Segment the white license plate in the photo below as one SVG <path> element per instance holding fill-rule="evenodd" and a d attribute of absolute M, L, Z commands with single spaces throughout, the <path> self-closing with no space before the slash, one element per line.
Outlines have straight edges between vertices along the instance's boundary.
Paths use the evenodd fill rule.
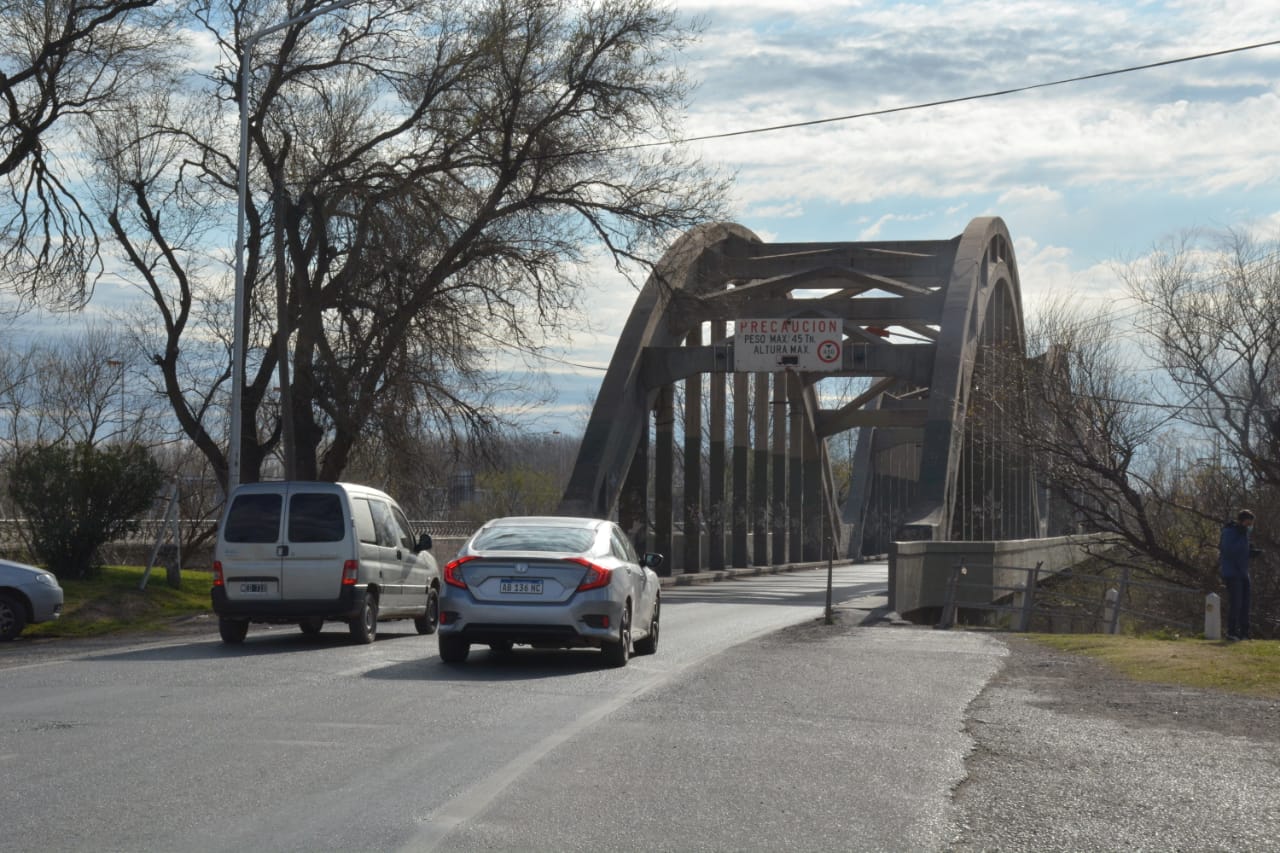
<path fill-rule="evenodd" d="M 500 593 L 505 594 L 534 595 L 540 595 L 543 591 L 543 580 L 502 580 L 500 584 Z"/>
<path fill-rule="evenodd" d="M 242 594 L 254 594 L 267 593 L 269 590 L 269 584 L 265 582 L 248 582 L 239 584 L 239 589 Z"/>

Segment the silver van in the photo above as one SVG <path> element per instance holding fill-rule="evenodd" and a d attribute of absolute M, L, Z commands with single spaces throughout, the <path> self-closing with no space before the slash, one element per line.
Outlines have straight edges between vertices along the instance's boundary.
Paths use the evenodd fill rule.
<path fill-rule="evenodd" d="M 415 539 L 405 514 L 392 498 L 377 489 L 346 483 L 306 482 L 263 482 L 238 486 L 223 512 L 214 552 L 212 602 L 224 643 L 243 643 L 250 622 L 295 623 L 308 635 L 320 632 L 326 619 L 346 622 L 355 641 L 368 644 L 375 639 L 378 620 L 413 618 L 419 634 L 434 634 L 438 623 L 440 576 L 428 533 Z"/>

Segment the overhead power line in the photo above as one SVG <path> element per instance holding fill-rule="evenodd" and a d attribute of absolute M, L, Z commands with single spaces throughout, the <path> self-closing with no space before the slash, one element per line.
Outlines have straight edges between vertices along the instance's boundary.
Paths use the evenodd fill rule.
<path fill-rule="evenodd" d="M 609 150 L 628 150 L 713 140 L 835 123 L 999 97 L 1046 88 L 1114 76 L 1276 46 L 1280 44 L 1279 39 L 1264 42 L 1138 65 L 988 92 L 838 116 L 691 137 L 675 140 L 665 140 L 621 146 Z"/>

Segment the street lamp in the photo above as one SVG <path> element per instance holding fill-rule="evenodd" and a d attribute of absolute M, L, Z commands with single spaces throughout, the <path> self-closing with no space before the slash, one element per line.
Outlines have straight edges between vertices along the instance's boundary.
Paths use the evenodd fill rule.
<path fill-rule="evenodd" d="M 303 23 L 323 14 L 352 5 L 357 0 L 337 0 L 306 13 L 295 16 L 246 36 L 242 42 L 239 66 L 239 124 L 238 199 L 233 316 L 231 419 L 229 441 L 227 494 L 240 482 L 242 438 L 242 412 L 247 330 L 245 314 L 246 299 L 244 274 L 245 224 L 247 200 L 248 121 L 249 72 L 253 48 L 260 39 L 294 24 Z"/>

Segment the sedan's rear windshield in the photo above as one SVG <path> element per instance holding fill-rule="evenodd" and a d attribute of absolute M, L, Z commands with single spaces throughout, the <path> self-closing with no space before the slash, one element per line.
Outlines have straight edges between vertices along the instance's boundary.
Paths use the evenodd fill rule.
<path fill-rule="evenodd" d="M 489 528 L 478 533 L 471 545 L 473 551 L 524 551 L 581 553 L 591 550 L 595 539 L 594 529 L 554 526 L 517 526 L 513 525 Z"/>

